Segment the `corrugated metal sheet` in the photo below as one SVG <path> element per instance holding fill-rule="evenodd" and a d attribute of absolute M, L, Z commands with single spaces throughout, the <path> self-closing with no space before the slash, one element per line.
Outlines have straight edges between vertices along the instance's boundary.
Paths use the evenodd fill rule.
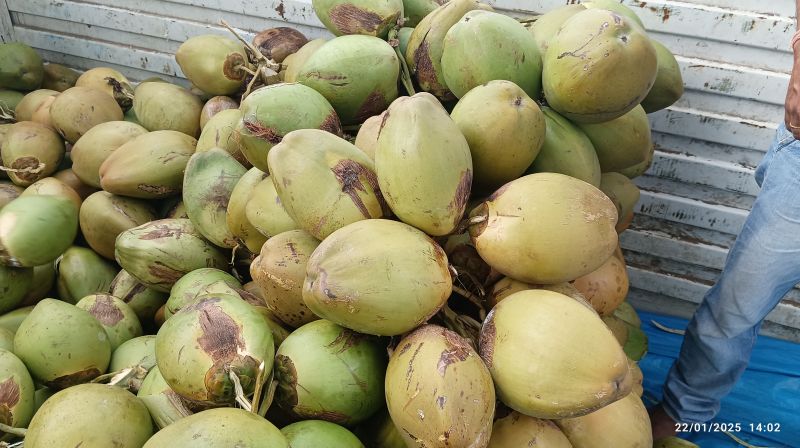
<path fill-rule="evenodd" d="M 641 307 L 687 316 L 713 282 L 757 192 L 752 172 L 770 143 L 776 124 L 783 118 L 783 101 L 793 60 L 787 45 L 795 28 L 794 2 L 787 0 L 661 0 L 647 1 L 623 0 L 639 14 L 652 36 L 676 52 L 686 83 L 686 96 L 670 110 L 651 115 L 657 150 L 653 168 L 637 181 L 643 192 L 636 219 L 621 240 L 630 264 L 632 300 Z M 196 34 L 227 33 L 218 23 L 223 18 L 248 38 L 263 28 L 289 24 L 311 37 L 328 36 L 315 16 L 309 0 L 258 1 L 239 0 L 0 0 L 0 37 L 24 41 L 40 50 L 46 59 L 84 69 L 102 65 L 115 67 L 135 80 L 157 75 L 179 80 L 182 75 L 172 55 L 182 41 Z M 794 290 L 768 318 L 767 332 L 796 338 L 800 327 L 800 291 Z M 533 15 L 576 0 L 496 0 L 487 2 L 514 16 Z"/>

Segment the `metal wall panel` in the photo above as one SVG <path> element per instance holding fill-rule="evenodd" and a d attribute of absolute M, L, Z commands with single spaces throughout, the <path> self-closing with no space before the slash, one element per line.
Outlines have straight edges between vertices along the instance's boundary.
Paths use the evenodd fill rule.
<path fill-rule="evenodd" d="M 632 286 L 631 301 L 643 308 L 688 316 L 715 279 L 757 193 L 752 172 L 770 144 L 776 125 L 783 118 L 783 101 L 792 64 L 788 43 L 795 29 L 794 2 L 787 0 L 654 0 L 650 1 L 622 0 L 639 14 L 652 36 L 676 52 L 686 83 L 686 95 L 676 106 L 651 116 L 657 150 L 651 170 L 637 181 L 643 192 L 634 223 L 621 239 L 629 263 Z M 185 83 L 172 55 L 183 40 L 196 35 L 209 33 L 228 34 L 218 23 L 223 18 L 248 38 L 261 29 L 283 25 L 295 26 L 310 38 L 329 36 L 315 16 L 309 0 L 170 0 L 0 0 L 0 38 L 22 40 L 40 50 L 46 59 L 82 69 L 111 65 L 136 80 L 156 75 Z M 768 318 L 765 332 L 798 339 L 800 324 L 800 291 L 794 290 Z M 488 0 L 495 8 L 515 16 L 531 16 L 575 0 Z"/>

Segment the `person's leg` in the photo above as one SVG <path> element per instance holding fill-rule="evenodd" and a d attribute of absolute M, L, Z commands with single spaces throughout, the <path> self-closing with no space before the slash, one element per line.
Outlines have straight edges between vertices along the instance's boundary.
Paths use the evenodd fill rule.
<path fill-rule="evenodd" d="M 701 422 L 711 420 L 719 410 L 721 399 L 729 393 L 747 366 L 762 320 L 800 279 L 800 144 L 781 126 L 772 147 L 757 171 L 757 177 L 762 189 L 728 257 L 718 281 L 708 292 L 687 328 L 680 355 L 670 371 L 665 384 L 662 408 L 653 413 L 655 431 L 667 431 L 662 427 L 667 418 L 681 422 Z"/>

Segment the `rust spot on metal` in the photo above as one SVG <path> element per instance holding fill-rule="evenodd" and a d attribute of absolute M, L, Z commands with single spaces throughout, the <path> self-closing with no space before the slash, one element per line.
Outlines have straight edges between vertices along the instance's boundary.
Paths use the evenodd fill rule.
<path fill-rule="evenodd" d="M 664 22 L 668 21 L 671 16 L 671 9 L 665 6 L 665 7 L 662 8 L 662 22 Z"/>
<path fill-rule="evenodd" d="M 13 421 L 13 413 L 12 408 L 20 401 L 20 388 L 13 378 L 9 378 L 0 383 L 0 422 L 10 426 Z"/>
<path fill-rule="evenodd" d="M 366 181 L 379 203 L 382 213 L 381 217 L 389 214 L 389 207 L 380 191 L 376 174 L 368 168 L 352 160 L 344 159 L 337 163 L 331 170 L 341 186 L 343 193 L 349 196 L 354 204 L 366 219 L 373 218 L 358 192 L 369 194 L 363 182 Z"/>
<path fill-rule="evenodd" d="M 376 90 L 370 93 L 356 113 L 355 119 L 361 123 L 371 117 L 381 113 L 388 107 L 388 102 L 382 92 Z"/>
<path fill-rule="evenodd" d="M 245 128 L 252 137 L 266 141 L 274 145 L 276 145 L 282 141 L 283 136 L 274 129 L 265 126 L 258 121 L 255 121 L 251 119 L 244 119 L 242 123 Z"/>
<path fill-rule="evenodd" d="M 101 323 L 105 326 L 114 326 L 124 318 L 124 314 L 122 312 L 113 302 L 113 296 L 106 294 L 97 294 L 94 303 L 88 311 Z"/>
<path fill-rule="evenodd" d="M 90 368 L 85 370 L 62 376 L 48 382 L 45 382 L 45 385 L 51 388 L 58 390 L 64 389 L 79 384 L 87 383 L 102 374 L 97 368 Z"/>
<path fill-rule="evenodd" d="M 448 209 L 455 212 L 455 225 L 457 226 L 461 219 L 470 195 L 472 184 L 473 175 L 471 170 L 465 170 L 462 174 L 453 199 L 452 202 L 448 205 Z"/>
<path fill-rule="evenodd" d="M 445 376 L 447 367 L 455 362 L 464 361 L 469 357 L 471 349 L 467 343 L 462 338 L 452 331 L 445 329 L 443 332 L 444 340 L 447 347 L 441 354 L 437 366 L 437 370 L 441 376 Z"/>
<path fill-rule="evenodd" d="M 493 356 L 496 333 L 496 328 L 494 322 L 494 312 L 490 312 L 485 321 L 479 337 L 479 345 L 480 355 L 484 361 L 487 367 L 491 368 L 493 363 Z"/>
<path fill-rule="evenodd" d="M 335 111 L 328 115 L 318 129 L 329 132 L 342 138 L 343 133 L 340 120 L 338 116 Z"/>
<path fill-rule="evenodd" d="M 275 9 L 275 10 L 282 19 L 286 20 L 285 13 L 285 6 L 283 0 L 281 0 L 279 4 Z"/>
<path fill-rule="evenodd" d="M 376 34 L 380 27 L 385 23 L 395 21 L 399 18 L 399 14 L 395 14 L 384 21 L 381 16 L 373 12 L 362 9 L 350 3 L 341 3 L 329 10 L 329 18 L 336 28 L 343 34 Z"/>
<path fill-rule="evenodd" d="M 215 362 L 224 361 L 230 361 L 236 358 L 239 350 L 245 350 L 245 345 L 240 333 L 241 329 L 230 316 L 217 306 L 215 302 L 203 300 L 199 302 L 199 321 L 202 332 L 202 336 L 197 339 L 198 344 Z"/>

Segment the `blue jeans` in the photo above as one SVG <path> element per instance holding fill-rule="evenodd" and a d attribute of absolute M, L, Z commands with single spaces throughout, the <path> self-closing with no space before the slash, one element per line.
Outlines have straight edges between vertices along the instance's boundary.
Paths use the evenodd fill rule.
<path fill-rule="evenodd" d="M 671 368 L 664 387 L 664 408 L 668 415 L 678 422 L 704 422 L 712 419 L 719 411 L 721 399 L 729 393 L 746 368 L 763 319 L 800 280 L 800 142 L 781 124 L 771 147 L 755 171 L 755 178 L 761 190 L 727 259 L 722 272 L 716 283 L 707 293 L 688 326 L 679 357 Z"/>

